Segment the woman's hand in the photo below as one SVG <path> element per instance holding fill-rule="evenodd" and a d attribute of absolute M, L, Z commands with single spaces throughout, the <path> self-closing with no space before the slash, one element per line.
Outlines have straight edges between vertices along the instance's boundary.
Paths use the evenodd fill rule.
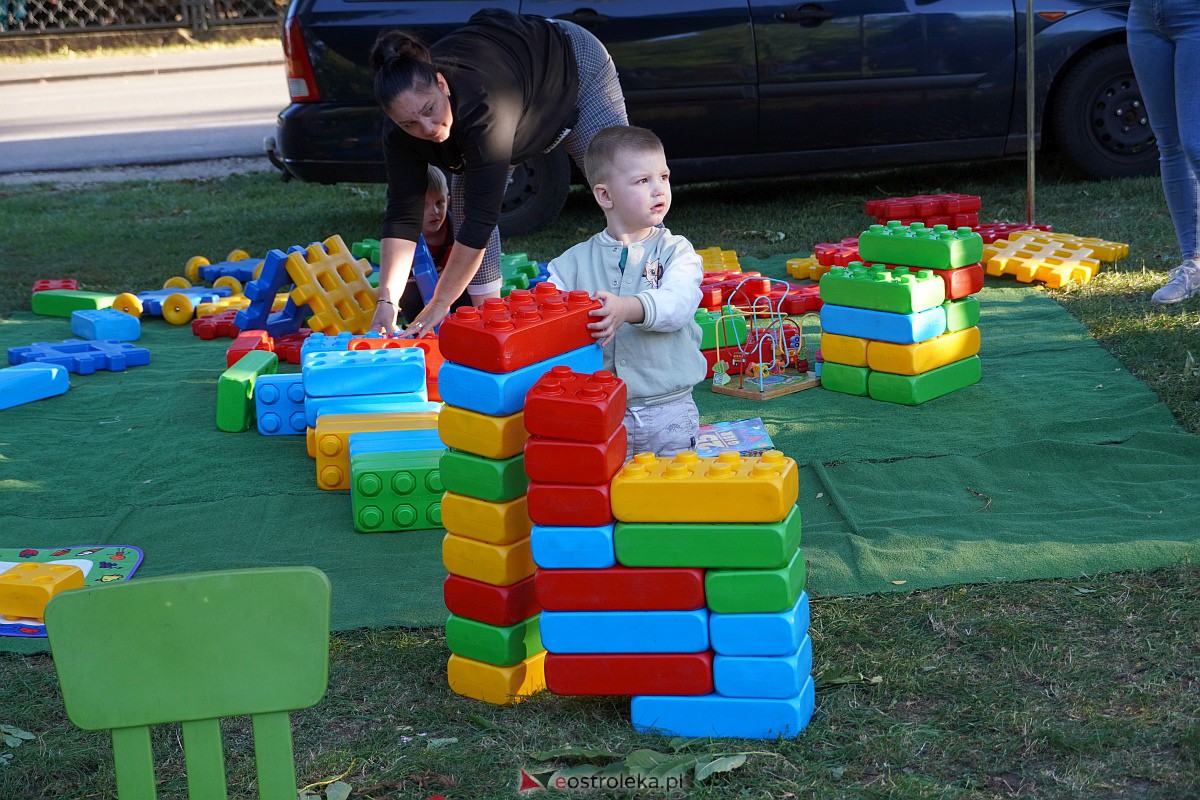
<path fill-rule="evenodd" d="M 369 330 L 380 333 L 385 336 L 393 336 L 396 331 L 397 309 L 391 301 L 378 301 L 373 315 Z"/>
<path fill-rule="evenodd" d="M 449 313 L 449 304 L 445 304 L 433 299 L 425 307 L 411 322 L 400 335 L 404 338 L 415 338 L 432 334 Z"/>

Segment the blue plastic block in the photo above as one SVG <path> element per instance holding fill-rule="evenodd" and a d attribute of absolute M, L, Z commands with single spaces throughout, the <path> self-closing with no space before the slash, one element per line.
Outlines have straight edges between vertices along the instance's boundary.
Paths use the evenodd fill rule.
<path fill-rule="evenodd" d="M 234 278 L 244 285 L 254 280 L 254 272 L 259 264 L 263 263 L 264 259 L 249 258 L 232 261 L 225 261 L 214 264 L 202 265 L 197 268 L 197 274 L 202 281 L 210 284 L 222 277 L 229 276 Z"/>
<path fill-rule="evenodd" d="M 428 401 L 427 390 L 423 387 L 421 391 L 390 394 L 349 395 L 325 397 L 307 397 L 305 403 L 306 424 L 310 427 L 315 427 L 317 418 L 323 413 L 350 414 L 426 411 L 439 411 L 441 404 Z"/>
<path fill-rule="evenodd" d="M 244 284 L 243 293 L 250 301 L 250 305 L 236 314 L 235 323 L 240 330 L 266 330 L 277 293 L 293 284 L 286 270 L 285 264 L 289 253 L 297 249 L 304 251 L 304 247 L 294 246 L 286 252 L 276 249 L 269 251 L 263 261 L 263 266 L 258 278 Z"/>
<path fill-rule="evenodd" d="M 711 613 L 710 618 L 710 637 L 713 650 L 719 654 L 734 656 L 781 656 L 796 652 L 800 644 L 807 635 L 810 624 L 810 607 L 807 592 L 803 590 L 795 605 L 787 611 L 768 613 Z"/>
<path fill-rule="evenodd" d="M 555 366 L 566 366 L 578 373 L 593 373 L 603 368 L 602 350 L 598 344 L 591 344 L 507 373 L 491 373 L 447 361 L 440 368 L 438 378 L 439 394 L 444 402 L 479 413 L 492 416 L 507 416 L 522 410 L 528 390 L 547 372 Z"/>
<path fill-rule="evenodd" d="M 541 622 L 542 643 L 552 653 L 682 653 L 701 652 L 708 649 L 708 610 L 702 608 L 689 611 L 543 611 Z"/>
<path fill-rule="evenodd" d="M 31 362 L 0 369 L 0 409 L 5 409 L 31 402 L 63 394 L 69 389 L 68 369 L 60 365 Z"/>
<path fill-rule="evenodd" d="M 302 359 L 305 391 L 309 397 L 328 397 L 332 396 L 409 393 L 426 391 L 426 377 L 424 351 L 415 347 L 387 349 L 315 352 Z"/>
<path fill-rule="evenodd" d="M 306 425 L 303 386 L 300 373 L 284 373 L 282 374 L 266 374 L 258 377 L 254 385 L 254 397 L 258 433 L 266 435 L 296 435 L 305 433 Z"/>
<path fill-rule="evenodd" d="M 719 694 L 729 697 L 785 699 L 799 695 L 812 673 L 812 654 L 811 637 L 805 636 L 798 650 L 788 656 L 733 656 L 715 655 L 713 662 L 714 689 Z"/>
<path fill-rule="evenodd" d="M 823 332 L 903 344 L 908 344 L 927 340 L 942 334 L 946 329 L 946 312 L 942 305 L 911 314 L 903 314 L 850 307 L 825 303 L 820 310 L 821 326 Z"/>
<path fill-rule="evenodd" d="M 534 524 L 531 531 L 531 546 L 533 559 L 537 566 L 544 569 L 603 569 L 616 565 L 614 542 L 614 524 L 598 526 L 546 526 Z"/>
<path fill-rule="evenodd" d="M 416 429 L 404 431 L 367 431 L 351 433 L 348 438 L 349 454 L 351 458 L 358 454 L 378 452 L 402 452 L 414 450 L 445 450 L 445 445 L 441 442 L 436 429 Z"/>
<path fill-rule="evenodd" d="M 631 722 L 637 732 L 696 738 L 748 738 L 757 739 L 796 738 L 805 728 L 811 719 L 815 705 L 814 685 L 810 676 L 798 696 L 786 699 L 758 698 L 733 698 L 715 694 L 696 696 L 635 696 L 631 702 Z"/>
<path fill-rule="evenodd" d="M 231 289 L 227 287 L 206 288 L 202 287 L 192 287 L 188 288 L 170 288 L 138 292 L 137 297 L 141 301 L 144 313 L 153 316 L 162 316 L 162 303 L 169 297 L 176 294 L 181 294 L 188 298 L 194 307 L 200 304 L 217 302 L 220 298 L 231 296 Z"/>
<path fill-rule="evenodd" d="M 9 348 L 8 355 L 10 364 L 37 362 L 61 365 L 73 373 L 90 374 L 98 370 L 120 371 L 130 367 L 146 365 L 150 360 L 149 350 L 128 343 L 92 341 L 69 339 L 59 343 L 35 343 L 29 346 Z"/>
<path fill-rule="evenodd" d="M 111 308 L 87 309 L 72 311 L 70 325 L 73 334 L 87 340 L 126 341 L 137 341 L 140 337 L 140 320 L 136 317 Z"/>
<path fill-rule="evenodd" d="M 429 303 L 433 296 L 438 279 L 438 273 L 427 244 L 424 239 L 423 235 L 419 235 L 416 250 L 414 254 L 412 273 L 423 303 Z"/>
<path fill-rule="evenodd" d="M 341 332 L 335 335 L 330 335 L 315 330 L 304 341 L 301 346 L 301 365 L 305 363 L 307 357 L 310 353 L 334 351 L 345 351 L 349 349 L 349 341 L 356 336 L 349 332 Z"/>

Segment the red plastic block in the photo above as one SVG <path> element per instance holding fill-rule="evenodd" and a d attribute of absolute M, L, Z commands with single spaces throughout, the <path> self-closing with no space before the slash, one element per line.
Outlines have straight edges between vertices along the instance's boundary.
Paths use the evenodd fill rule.
<path fill-rule="evenodd" d="M 497 586 L 450 573 L 443 584 L 445 604 L 450 613 L 499 627 L 507 627 L 529 618 L 541 610 L 536 598 L 534 576 L 529 576 L 509 586 Z"/>
<path fill-rule="evenodd" d="M 76 279 L 40 279 L 35 281 L 32 287 L 32 293 L 49 290 L 61 289 L 74 290 L 78 290 L 78 285 Z"/>
<path fill-rule="evenodd" d="M 489 298 L 481 306 L 459 308 L 441 324 L 439 331 L 441 354 L 446 360 L 491 373 L 507 373 L 591 344 L 593 339 L 588 327 L 590 311 L 599 307 L 599 302 L 582 291 L 565 292 L 544 281 L 527 290 L 514 290 L 505 298 Z"/>
<path fill-rule="evenodd" d="M 976 232 L 980 234 L 985 244 L 989 244 L 998 239 L 1008 239 L 1010 234 L 1028 230 L 1040 230 L 1049 232 L 1053 230 L 1053 226 L 1048 224 L 1010 223 L 1002 222 L 991 222 L 973 226 Z"/>
<path fill-rule="evenodd" d="M 627 449 L 627 430 L 622 423 L 612 434 L 607 441 L 601 443 L 587 442 L 577 442 L 533 436 L 526 440 L 524 451 L 524 468 L 530 480 L 588 485 L 607 483 L 623 465 Z"/>
<path fill-rule="evenodd" d="M 280 360 L 288 363 L 297 364 L 301 363 L 302 348 L 304 343 L 313 332 L 308 328 L 301 328 L 297 331 L 275 337 L 274 342 L 275 351 Z"/>
<path fill-rule="evenodd" d="M 698 569 L 614 566 L 602 569 L 539 569 L 535 576 L 536 594 L 541 608 L 558 611 L 617 611 L 690 610 L 705 607 L 704 570 Z"/>
<path fill-rule="evenodd" d="M 836 243 L 821 243 L 814 245 L 813 254 L 819 264 L 827 266 L 847 266 L 850 262 L 861 261 L 858 252 L 858 236 L 844 238 Z"/>
<path fill-rule="evenodd" d="M 981 263 L 958 268 L 945 270 L 935 269 L 930 270 L 941 278 L 945 286 L 945 295 L 947 300 L 953 300 L 968 296 L 977 292 L 983 288 L 985 272 Z"/>
<path fill-rule="evenodd" d="M 235 338 L 240 334 L 240 329 L 236 323 L 237 309 L 233 309 L 193 319 L 191 326 L 192 333 L 203 340 L 210 340 L 216 338 Z"/>
<path fill-rule="evenodd" d="M 976 213 L 976 222 L 953 223 L 942 220 L 938 220 L 952 227 L 971 226 L 977 223 L 977 213 L 981 207 L 981 200 L 980 196 L 951 193 L 932 195 L 919 195 L 907 197 L 894 197 L 867 201 L 865 205 L 865 213 L 875 217 L 879 223 L 884 224 L 888 221 L 906 219 L 923 222 L 929 217 L 942 216 L 954 217 L 955 215 Z"/>
<path fill-rule="evenodd" d="M 274 352 L 274 345 L 272 337 L 265 331 L 257 330 L 240 332 L 227 350 L 227 367 L 231 367 L 249 352 L 257 350 Z"/>
<path fill-rule="evenodd" d="M 706 358 L 708 368 L 706 378 L 713 378 L 714 368 L 718 360 L 718 352 L 721 360 L 725 360 L 727 366 L 726 373 L 733 375 L 742 373 L 746 365 L 737 347 L 724 347 L 719 349 L 700 350 L 701 354 Z"/>
<path fill-rule="evenodd" d="M 801 285 L 789 283 L 787 289 L 776 308 L 786 315 L 799 315 L 810 312 L 818 312 L 823 304 L 819 294 L 819 288 L 818 284 Z M 776 298 L 777 294 L 773 292 L 771 296 Z"/>
<path fill-rule="evenodd" d="M 593 485 L 576 485 L 530 481 L 527 492 L 527 504 L 530 521 L 540 525 L 585 526 L 606 525 L 614 521 L 610 503 L 610 491 L 608 483 Z"/>
<path fill-rule="evenodd" d="M 527 431 L 534 436 L 581 442 L 606 442 L 622 423 L 626 409 L 627 388 L 625 383 L 610 372 L 602 370 L 592 374 L 580 374 L 565 366 L 555 366 L 541 377 L 528 391 L 524 409 L 524 423 Z"/>
<path fill-rule="evenodd" d="M 552 694 L 565 695 L 704 695 L 713 691 L 712 651 L 696 653 L 569 654 L 546 653 L 545 674 L 547 687 Z"/>

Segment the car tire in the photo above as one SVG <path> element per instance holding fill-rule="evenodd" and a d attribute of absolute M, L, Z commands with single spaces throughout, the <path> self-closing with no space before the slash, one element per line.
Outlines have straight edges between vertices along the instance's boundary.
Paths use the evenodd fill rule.
<path fill-rule="evenodd" d="M 1084 57 L 1073 67 L 1051 99 L 1051 118 L 1054 142 L 1059 155 L 1069 167 L 1086 176 L 1097 179 L 1153 175 L 1157 170 L 1158 152 L 1125 45 L 1113 45 L 1098 50 Z"/>
<path fill-rule="evenodd" d="M 518 236 L 532 233 L 543 229 L 556 219 L 565 204 L 570 187 L 571 167 L 569 158 L 565 150 L 559 146 L 549 153 L 539 154 L 516 167 L 505 193 L 502 204 L 499 225 L 502 236 Z"/>

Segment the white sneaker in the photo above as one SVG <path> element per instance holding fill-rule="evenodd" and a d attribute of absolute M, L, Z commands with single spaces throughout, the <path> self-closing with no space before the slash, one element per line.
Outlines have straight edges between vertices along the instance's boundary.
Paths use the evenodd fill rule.
<path fill-rule="evenodd" d="M 1189 261 L 1171 270 L 1166 284 L 1153 293 L 1150 301 L 1155 304 L 1173 304 L 1178 303 L 1194 295 L 1200 294 L 1200 263 Z"/>

